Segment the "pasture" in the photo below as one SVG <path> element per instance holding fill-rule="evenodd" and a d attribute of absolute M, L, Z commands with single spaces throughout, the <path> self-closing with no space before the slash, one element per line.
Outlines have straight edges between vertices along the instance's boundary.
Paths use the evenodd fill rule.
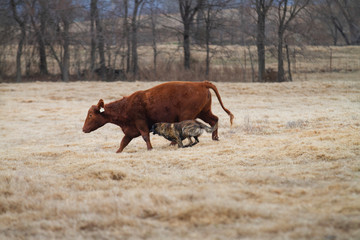
<path fill-rule="evenodd" d="M 115 154 L 123 134 L 120 128 L 114 125 L 107 125 L 87 135 L 81 131 L 89 107 L 101 98 L 107 103 L 139 90 L 150 88 L 160 82 L 74 82 L 70 83 L 50 82 L 38 82 L 18 84 L 0 84 L 0 160 L 0 239 L 318 239 L 331 240 L 360 239 L 360 84 L 358 77 L 341 79 L 332 74 L 332 80 L 309 78 L 305 81 L 263 84 L 257 83 L 215 83 L 225 105 L 235 116 L 234 124 L 230 126 L 229 117 L 222 109 L 213 92 L 213 113 L 219 117 L 219 141 L 211 141 L 211 134 L 205 133 L 200 137 L 200 143 L 191 148 L 179 149 L 161 137 L 151 135 L 153 150 L 148 152 L 143 138 L 136 138 L 119 154 Z"/>

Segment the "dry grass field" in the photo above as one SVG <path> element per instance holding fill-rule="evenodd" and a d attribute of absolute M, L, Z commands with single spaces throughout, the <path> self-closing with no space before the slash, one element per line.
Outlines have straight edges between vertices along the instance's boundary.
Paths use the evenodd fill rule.
<path fill-rule="evenodd" d="M 213 112 L 219 116 L 219 142 L 211 141 L 211 134 L 205 133 L 200 137 L 200 143 L 192 148 L 178 149 L 159 136 L 150 136 L 154 150 L 147 152 L 145 142 L 140 138 L 133 140 L 121 154 L 115 154 L 123 134 L 116 125 L 107 125 L 90 134 L 81 133 L 88 108 L 102 98 L 107 102 L 118 99 L 135 91 L 152 87 L 159 82 L 75 82 L 69 83 L 51 82 L 40 82 L 17 84 L 0 84 L 0 162 L 0 239 L 321 239 L 325 240 L 360 239 L 360 80 L 358 76 L 351 79 L 336 79 L 333 74 L 333 80 L 315 79 L 294 82 L 265 84 L 253 83 L 216 83 L 225 106 L 235 115 L 234 124 L 230 127 L 229 118 L 213 95 Z"/>

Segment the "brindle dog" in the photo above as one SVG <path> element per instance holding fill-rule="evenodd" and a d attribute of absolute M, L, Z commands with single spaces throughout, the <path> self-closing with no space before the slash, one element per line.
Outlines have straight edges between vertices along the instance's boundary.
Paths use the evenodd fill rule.
<path fill-rule="evenodd" d="M 153 125 L 150 131 L 163 137 L 169 140 L 178 144 L 178 147 L 189 147 L 193 146 L 199 142 L 198 137 L 202 134 L 204 130 L 209 133 L 214 132 L 218 126 L 217 122 L 213 127 L 209 127 L 202 123 L 195 120 L 185 120 L 185 121 L 174 123 L 157 123 Z M 190 139 L 188 145 L 183 145 L 182 141 L 186 138 Z M 194 137 L 195 142 L 192 141 L 191 137 Z"/>

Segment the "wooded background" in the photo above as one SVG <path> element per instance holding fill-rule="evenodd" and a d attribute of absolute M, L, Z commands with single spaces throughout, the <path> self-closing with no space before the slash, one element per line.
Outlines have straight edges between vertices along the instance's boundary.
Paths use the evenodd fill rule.
<path fill-rule="evenodd" d="M 346 60 L 346 54 L 354 53 L 354 49 L 341 50 L 332 46 L 360 45 L 360 1 L 354 0 L 169 0 L 0 0 L 0 81 L 57 80 L 67 81 L 74 80 L 201 80 L 206 79 L 222 81 L 292 81 L 292 72 L 299 70 L 299 62 L 304 61 L 321 62 L 325 59 L 326 64 L 313 68 L 309 71 L 356 71 L 360 69 L 360 60 L 357 56 L 352 62 Z M 340 65 L 334 56 L 341 53 L 345 55 Z"/>

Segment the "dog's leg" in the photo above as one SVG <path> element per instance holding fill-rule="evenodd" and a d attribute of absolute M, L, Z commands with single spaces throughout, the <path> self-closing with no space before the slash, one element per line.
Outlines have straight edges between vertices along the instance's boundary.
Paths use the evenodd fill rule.
<path fill-rule="evenodd" d="M 193 144 L 193 142 L 191 138 L 192 137 L 188 137 L 189 143 L 183 147 L 191 147 Z"/>
<path fill-rule="evenodd" d="M 191 144 L 193 145 L 190 146 L 193 146 L 197 144 L 198 143 L 199 143 L 198 137 L 196 136 L 194 136 L 195 142 Z"/>
<path fill-rule="evenodd" d="M 178 141 L 177 141 L 179 149 L 180 148 L 184 148 L 184 145 L 183 145 L 181 140 L 180 140 Z"/>
<path fill-rule="evenodd" d="M 176 135 L 175 140 L 178 145 L 178 148 L 184 148 L 184 146 L 180 137 L 178 135 L 177 137 Z"/>
<path fill-rule="evenodd" d="M 198 142 L 199 144 L 199 141 L 197 137 L 195 136 L 194 135 L 195 141 L 196 142 L 192 142 L 191 137 L 189 137 L 190 141 L 188 145 L 184 146 L 187 147 L 191 147 L 197 144 Z"/>

